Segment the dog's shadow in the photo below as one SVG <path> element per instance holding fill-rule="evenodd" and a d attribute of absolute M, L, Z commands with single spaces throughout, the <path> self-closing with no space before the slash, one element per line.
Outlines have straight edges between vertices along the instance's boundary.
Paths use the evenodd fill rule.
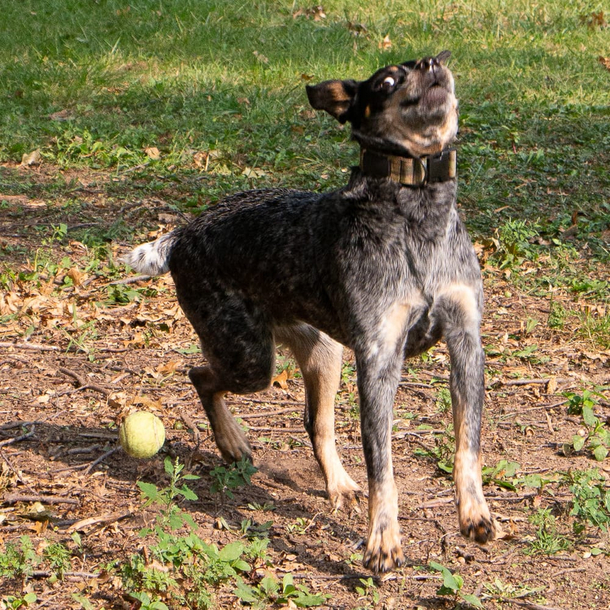
<path fill-rule="evenodd" d="M 131 483 L 134 490 L 116 505 L 117 512 L 127 503 L 134 507 L 146 500 L 137 486 L 138 481 L 153 483 L 159 491 L 171 484 L 165 462 L 185 464 L 184 473 L 194 474 L 200 478 L 178 482 L 178 487 L 186 486 L 197 495 L 197 500 L 187 501 L 178 496 L 177 502 L 182 511 L 191 515 L 202 530 L 228 528 L 230 537 L 239 536 L 246 541 L 254 536 L 269 536 L 269 545 L 278 556 L 295 555 L 297 562 L 345 582 L 345 586 L 371 575 L 364 572 L 359 563 L 347 563 L 328 547 L 329 539 L 337 544 L 330 545 L 357 552 L 363 538 L 366 510 L 355 518 L 347 512 L 334 513 L 326 497 L 323 479 L 313 456 L 287 456 L 288 452 L 272 451 L 263 457 L 249 485 L 239 486 L 227 493 L 211 491 L 215 480 L 212 469 L 226 465 L 212 448 L 203 447 L 193 451 L 193 446 L 172 433 L 161 452 L 151 459 L 140 460 L 127 456 L 118 443 L 118 433 L 106 429 L 56 425 L 45 422 L 14 422 L 0 426 L 0 447 L 19 447 L 19 458 L 7 454 L 6 464 L 16 474 L 14 487 L 4 493 L 3 504 L 40 501 L 44 506 L 47 497 L 53 505 L 52 522 L 57 531 L 66 531 L 85 518 L 100 518 L 100 522 L 79 532 L 85 537 L 98 532 L 108 522 L 101 518 L 114 510 L 108 497 L 102 503 L 93 481 L 102 486 L 108 481 Z M 122 516 L 121 523 L 132 521 L 135 526 L 154 522 L 156 506 L 152 505 L 142 512 L 137 508 Z M 22 473 L 37 471 L 41 475 L 25 484 Z M 0 528 L 19 529 L 19 523 L 7 520 Z M 82 514 L 79 507 L 92 512 L 91 505 L 97 514 Z M 63 476 L 68 493 L 61 491 Z M 324 542 L 315 535 L 324 531 Z M 303 501 L 302 494 L 311 497 L 310 501 Z M 329 552 L 336 557 L 328 559 Z"/>

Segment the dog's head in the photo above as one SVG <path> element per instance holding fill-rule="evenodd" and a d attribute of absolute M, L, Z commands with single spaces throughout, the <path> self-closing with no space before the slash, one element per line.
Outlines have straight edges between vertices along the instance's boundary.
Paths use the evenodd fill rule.
<path fill-rule="evenodd" d="M 314 86 L 307 86 L 307 94 L 312 108 L 326 111 L 342 123 L 351 122 L 354 138 L 364 147 L 388 153 L 418 156 L 438 153 L 453 140 L 457 132 L 457 101 L 455 97 L 453 76 L 445 64 L 450 56 L 450 51 L 444 51 L 434 58 L 428 58 L 385 67 L 379 70 L 367 80 L 360 82 L 352 80 L 329 80 Z"/>

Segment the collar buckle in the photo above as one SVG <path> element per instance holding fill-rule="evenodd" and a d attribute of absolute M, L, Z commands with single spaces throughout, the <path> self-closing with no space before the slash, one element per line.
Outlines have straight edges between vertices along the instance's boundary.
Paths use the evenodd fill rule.
<path fill-rule="evenodd" d="M 360 168 L 364 174 L 379 178 L 388 178 L 406 186 L 423 186 L 430 183 L 447 181 L 456 177 L 456 166 L 457 154 L 455 148 L 448 148 L 437 154 L 420 157 L 405 157 L 381 154 L 367 149 L 361 149 L 360 156 Z"/>

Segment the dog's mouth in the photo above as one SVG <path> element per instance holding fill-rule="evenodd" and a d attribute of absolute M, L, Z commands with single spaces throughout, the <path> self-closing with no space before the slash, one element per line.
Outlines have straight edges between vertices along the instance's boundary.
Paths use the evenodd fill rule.
<path fill-rule="evenodd" d="M 405 110 L 417 106 L 421 104 L 429 108 L 440 106 L 445 104 L 451 92 L 442 84 L 438 80 L 429 85 L 418 97 L 408 96 L 400 102 L 400 106 Z"/>
<path fill-rule="evenodd" d="M 421 99 L 424 102 L 429 105 L 436 105 L 444 103 L 447 99 L 449 91 L 437 81 L 436 81 L 425 91 Z"/>

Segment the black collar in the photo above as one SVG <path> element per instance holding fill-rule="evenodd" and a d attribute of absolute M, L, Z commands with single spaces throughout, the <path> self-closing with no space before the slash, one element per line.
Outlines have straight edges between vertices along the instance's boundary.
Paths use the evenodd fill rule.
<path fill-rule="evenodd" d="M 380 178 L 387 178 L 407 186 L 422 186 L 428 183 L 446 181 L 456 177 L 456 148 L 448 148 L 437 154 L 420 157 L 407 157 L 388 155 L 365 149 L 361 149 L 360 160 L 360 168 L 365 175 Z"/>

